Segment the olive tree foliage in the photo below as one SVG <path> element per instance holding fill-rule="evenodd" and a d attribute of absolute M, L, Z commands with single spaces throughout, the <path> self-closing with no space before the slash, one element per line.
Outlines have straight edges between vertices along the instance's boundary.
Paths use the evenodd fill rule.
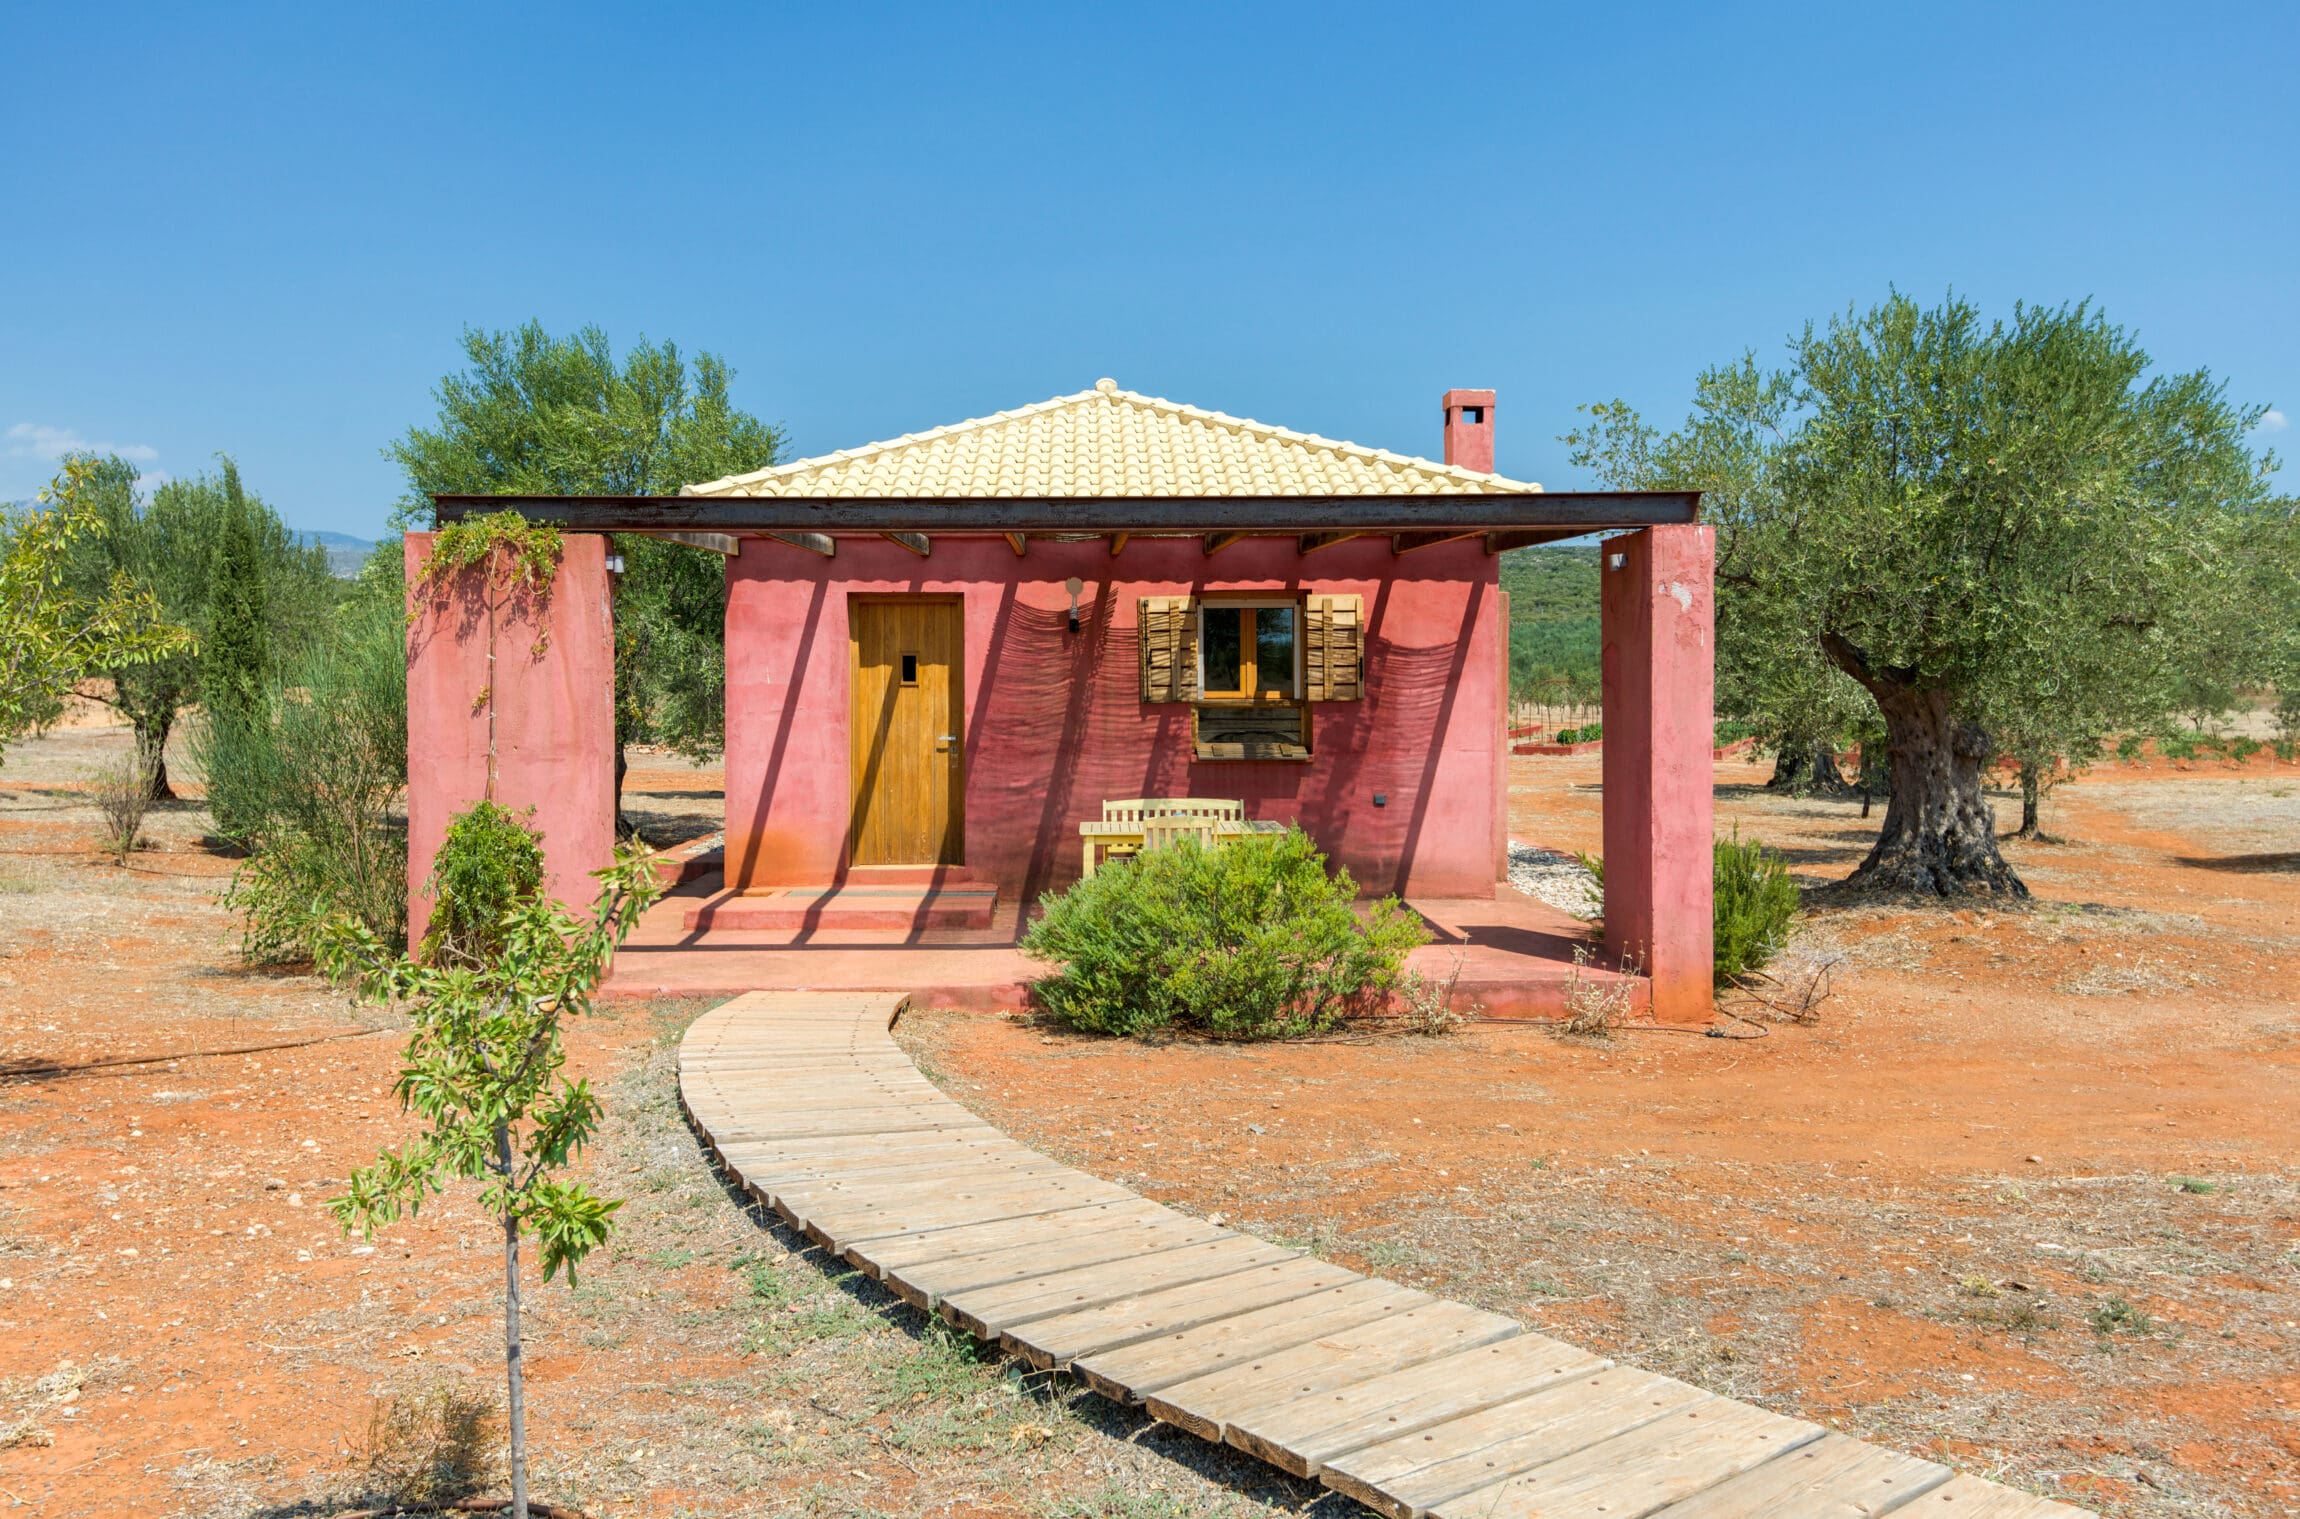
<path fill-rule="evenodd" d="M 414 428 L 386 451 L 402 468 L 409 490 L 398 511 L 402 524 L 429 523 L 432 493 L 675 494 L 684 486 L 773 464 L 784 441 L 780 430 L 733 406 L 728 393 L 731 372 L 718 356 L 701 352 L 690 362 L 675 344 L 642 341 L 619 358 L 597 327 L 559 338 L 532 322 L 513 332 L 464 332 L 465 369 L 444 378 L 434 392 L 440 412 L 434 425 Z M 717 554 L 677 544 L 622 534 L 615 547 L 626 563 L 615 597 L 617 776 L 619 798 L 625 744 L 657 741 L 697 759 L 717 752 L 724 743 L 724 566 Z"/>
<path fill-rule="evenodd" d="M 1929 309 L 1899 294 L 1802 331 L 1785 373 L 1762 372 L 1753 359 L 1702 376 L 1687 428 L 1663 438 L 1617 404 L 1577 441 L 1583 457 L 1613 479 L 1715 489 L 1709 505 L 1719 530 L 1720 684 L 1735 699 L 1792 686 L 1819 665 L 1859 684 L 1883 721 L 1890 791 L 1879 839 L 1846 887 L 1942 896 L 2027 894 L 2000 852 L 1982 779 L 1999 753 L 2090 757 L 2110 728 L 2155 721 L 2238 623 L 2231 566 L 2273 513 L 2266 486 L 2275 461 L 2254 455 L 2245 437 L 2261 412 L 2236 406 L 2206 372 L 2155 376 L 2138 342 L 2087 304 L 2017 308 L 1996 322 L 1955 296 Z"/>
<path fill-rule="evenodd" d="M 1826 657 L 1787 599 L 1746 594 L 1770 572 L 1758 562 L 1762 535 L 1752 529 L 1783 513 L 1781 468 L 1798 418 L 1796 390 L 1791 375 L 1761 370 L 1752 356 L 1704 373 L 1697 379 L 1694 410 L 1682 430 L 1662 435 L 1620 400 L 1586 406 L 1589 424 L 1566 435 L 1573 461 L 1621 489 L 1702 489 L 1704 515 L 1719 531 L 1715 705 L 1721 714 L 1747 726 L 1777 757 L 1774 785 L 1797 793 L 1845 791 L 1836 751 L 1859 731 L 1876 709 L 1865 691 Z"/>
<path fill-rule="evenodd" d="M 200 702 L 210 650 L 262 650 L 254 669 L 276 654 L 290 659 L 324 622 L 339 593 L 321 548 L 298 544 L 274 510 L 241 486 L 235 464 L 226 457 L 214 473 L 165 482 L 146 496 L 135 467 L 114 455 L 85 459 L 85 498 L 101 530 L 74 541 L 68 577 L 78 594 L 92 597 L 119 575 L 151 596 L 169 621 L 201 633 L 201 642 L 162 658 L 107 663 L 97 673 L 110 678 L 105 700 L 130 723 L 156 799 L 174 796 L 164 756 L 181 711 Z M 220 599 L 233 601 L 225 638 L 212 637 Z M 221 578 L 217 573 L 227 535 L 235 542 L 233 575 Z M 241 531 L 226 535 L 226 518 L 237 515 Z M 233 687 L 258 683 L 235 673 Z"/>
<path fill-rule="evenodd" d="M 0 515 L 0 754 L 12 740 L 54 721 L 81 682 L 104 671 L 135 668 L 176 657 L 195 647 L 195 634 L 170 619 L 151 591 L 123 572 L 114 572 L 92 587 L 74 583 L 73 558 L 83 545 L 105 534 L 105 520 L 92 499 L 95 471 L 86 460 L 71 460 L 30 509 Z"/>

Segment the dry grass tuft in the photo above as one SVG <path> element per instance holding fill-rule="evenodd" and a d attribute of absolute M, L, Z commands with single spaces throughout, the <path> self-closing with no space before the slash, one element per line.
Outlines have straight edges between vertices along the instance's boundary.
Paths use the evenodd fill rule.
<path fill-rule="evenodd" d="M 1454 1008 L 1453 998 L 1464 964 L 1464 956 L 1456 950 L 1449 971 L 1443 978 L 1431 978 L 1409 969 L 1402 976 L 1397 993 L 1404 1028 L 1411 1035 L 1437 1037 L 1453 1033 L 1470 1015 Z"/>
<path fill-rule="evenodd" d="M 139 753 L 133 751 L 89 772 L 86 779 L 88 792 L 102 820 L 101 846 L 123 866 L 141 841 L 141 832 L 151 801 L 152 770 Z"/>
<path fill-rule="evenodd" d="M 1575 946 L 1574 965 L 1565 993 L 1566 1015 L 1554 1025 L 1561 1035 L 1604 1039 L 1627 1022 L 1634 1005 L 1637 984 L 1629 979 L 1603 983 L 1584 974 L 1593 964 L 1587 948 Z M 1625 976 L 1637 974 L 1634 965 L 1624 965 Z"/>
<path fill-rule="evenodd" d="M 372 1495 L 400 1508 L 440 1507 L 477 1494 L 504 1471 L 506 1444 L 501 1412 L 494 1400 L 447 1381 L 413 1392 L 388 1395 L 376 1400 L 361 1447 L 352 1458 L 360 1482 Z"/>

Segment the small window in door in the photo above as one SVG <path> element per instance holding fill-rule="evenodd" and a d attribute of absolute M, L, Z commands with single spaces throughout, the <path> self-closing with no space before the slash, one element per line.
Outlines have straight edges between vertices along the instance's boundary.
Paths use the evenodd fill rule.
<path fill-rule="evenodd" d="M 1208 700 L 1283 701 L 1295 699 L 1299 692 L 1299 608 L 1291 603 L 1240 604 L 1233 602 L 1205 602 L 1200 609 L 1201 694 Z"/>
<path fill-rule="evenodd" d="M 919 675 L 919 655 L 907 652 L 900 655 L 900 684 L 906 687 L 914 687 L 918 685 Z"/>

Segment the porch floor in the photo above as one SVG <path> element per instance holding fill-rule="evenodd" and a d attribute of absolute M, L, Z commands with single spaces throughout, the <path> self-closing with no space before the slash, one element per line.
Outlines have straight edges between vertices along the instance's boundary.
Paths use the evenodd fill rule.
<path fill-rule="evenodd" d="M 903 991 L 916 1005 L 981 1010 L 1021 1007 L 1028 983 L 1048 970 L 1018 951 L 1018 904 L 1001 896 L 984 927 L 934 926 L 922 907 L 916 926 L 867 928 L 687 926 L 696 908 L 723 898 L 716 877 L 681 884 L 647 912 L 617 957 L 603 997 L 729 996 L 752 990 Z M 1433 941 L 1413 955 L 1412 966 L 1435 981 L 1452 974 L 1459 955 L 1454 1007 L 1490 1018 L 1550 1018 L 1563 1013 L 1576 945 L 1589 942 L 1584 923 L 1504 885 L 1493 899 L 1408 898 L 1432 929 Z M 1584 978 L 1605 983 L 1638 982 L 1637 1009 L 1643 1011 L 1643 981 L 1590 967 Z"/>

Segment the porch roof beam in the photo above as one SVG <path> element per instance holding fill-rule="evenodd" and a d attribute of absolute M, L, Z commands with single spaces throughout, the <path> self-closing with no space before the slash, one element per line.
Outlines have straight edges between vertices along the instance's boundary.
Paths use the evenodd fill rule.
<path fill-rule="evenodd" d="M 1699 520 L 1699 492 L 1641 491 L 1329 497 L 1296 496 L 1013 498 L 885 498 L 484 496 L 445 494 L 434 496 L 436 520 L 442 525 L 472 514 L 507 509 L 575 531 L 686 531 L 731 533 L 1121 533 L 1218 534 L 1241 531 L 1273 535 L 1355 532 L 1360 534 L 1477 533 L 1556 527 L 1588 531 L 1693 522 Z"/>
<path fill-rule="evenodd" d="M 886 531 L 881 535 L 921 558 L 930 557 L 930 541 L 926 534 L 912 532 Z"/>

